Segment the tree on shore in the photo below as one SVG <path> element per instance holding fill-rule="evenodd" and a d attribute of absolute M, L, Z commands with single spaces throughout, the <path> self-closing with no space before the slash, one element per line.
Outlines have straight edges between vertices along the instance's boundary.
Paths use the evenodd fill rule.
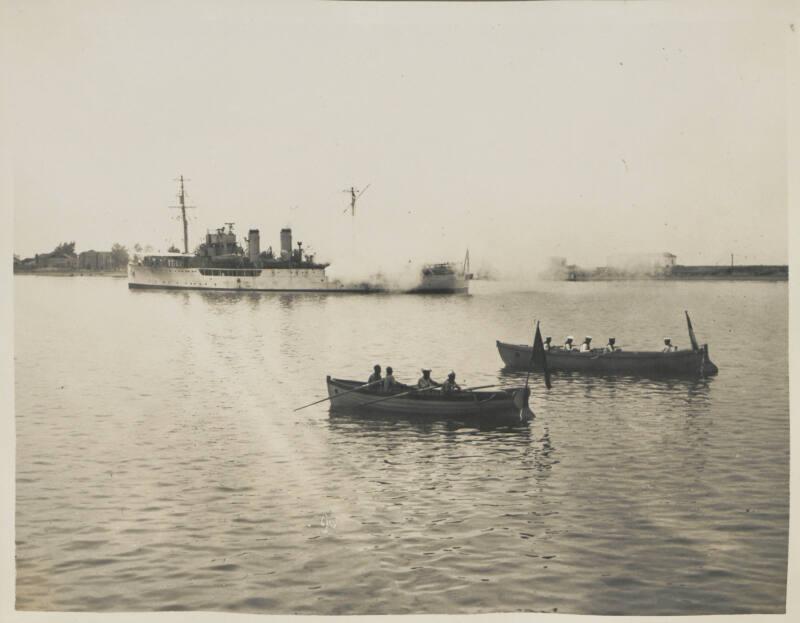
<path fill-rule="evenodd" d="M 62 255 L 75 256 L 75 241 L 70 242 L 63 242 L 56 247 L 52 253 L 55 255 Z"/>
<path fill-rule="evenodd" d="M 117 268 L 122 267 L 127 265 L 129 260 L 129 254 L 125 246 L 118 243 L 113 243 L 111 250 L 112 260 L 114 264 Z"/>

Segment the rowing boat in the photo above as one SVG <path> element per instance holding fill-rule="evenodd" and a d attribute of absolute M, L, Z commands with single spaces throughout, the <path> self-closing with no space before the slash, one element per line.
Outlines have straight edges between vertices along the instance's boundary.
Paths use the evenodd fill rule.
<path fill-rule="evenodd" d="M 530 346 L 512 344 L 496 341 L 499 354 L 508 369 L 540 370 L 545 366 L 550 371 L 562 371 L 608 375 L 622 375 L 664 377 L 706 377 L 718 375 L 718 367 L 709 359 L 708 344 L 699 345 L 688 313 L 685 311 L 688 332 L 692 348 L 672 351 L 639 351 L 594 349 L 590 351 L 584 352 L 554 348 L 546 352 L 544 356 L 532 357 L 532 350 Z"/>
<path fill-rule="evenodd" d="M 373 414 L 423 418 L 433 420 L 473 420 L 483 423 L 514 425 L 530 421 L 534 415 L 528 404 L 529 389 L 525 388 L 504 389 L 493 391 L 457 391 L 446 395 L 437 389 L 407 393 L 413 388 L 401 387 L 394 391 L 387 393 L 368 388 L 360 389 L 364 382 L 332 378 L 328 376 L 326 380 L 332 410 L 344 410 L 365 414 Z"/>
<path fill-rule="evenodd" d="M 702 377 L 713 376 L 718 373 L 718 368 L 709 358 L 707 344 L 695 350 L 689 349 L 667 352 L 637 351 L 619 350 L 608 352 L 598 350 L 587 352 L 551 350 L 546 354 L 548 368 L 552 371 L 565 371 L 598 374 L 618 375 L 663 376 L 681 376 Z M 518 345 L 496 341 L 497 347 L 501 358 L 508 368 L 525 370 L 529 368 L 537 371 L 541 367 L 535 363 L 531 364 L 531 347 L 526 345 Z"/>

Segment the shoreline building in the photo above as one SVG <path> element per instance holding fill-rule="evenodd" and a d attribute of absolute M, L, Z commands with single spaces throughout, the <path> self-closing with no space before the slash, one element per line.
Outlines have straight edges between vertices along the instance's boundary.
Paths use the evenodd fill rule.
<path fill-rule="evenodd" d="M 660 253 L 639 253 L 615 254 L 607 257 L 606 270 L 610 273 L 615 273 L 625 276 L 659 276 L 671 273 L 676 264 L 677 255 L 667 252 Z"/>
<path fill-rule="evenodd" d="M 115 270 L 119 268 L 114 261 L 113 254 L 109 251 L 98 251 L 90 250 L 82 252 L 78 255 L 78 268 L 81 270 L 108 271 Z"/>
<path fill-rule="evenodd" d="M 64 253 L 45 253 L 41 254 L 37 254 L 34 259 L 34 268 L 38 270 L 73 270 L 77 268 L 78 262 L 77 256 Z"/>

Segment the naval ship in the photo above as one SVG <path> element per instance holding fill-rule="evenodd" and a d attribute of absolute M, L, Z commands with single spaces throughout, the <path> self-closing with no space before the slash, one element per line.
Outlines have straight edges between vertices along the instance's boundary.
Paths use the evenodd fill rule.
<path fill-rule="evenodd" d="M 244 240 L 246 247 L 239 246 L 232 222 L 206 233 L 204 242 L 199 245 L 193 255 L 189 253 L 187 211 L 184 179 L 180 176 L 179 206 L 172 206 L 181 210 L 184 251 L 144 255 L 136 258 L 128 265 L 128 286 L 132 289 L 196 289 L 201 290 L 375 293 L 385 292 L 410 293 L 468 293 L 468 283 L 472 276 L 469 272 L 469 252 L 462 266 L 452 263 L 430 264 L 423 267 L 417 283 L 411 290 L 397 289 L 380 279 L 351 284 L 329 279 L 325 272 L 329 264 L 315 261 L 314 255 L 304 252 L 302 242 L 296 242 L 297 248 L 293 247 L 292 230 L 284 227 L 280 232 L 280 252 L 274 253 L 271 246 L 264 252 L 260 247 L 260 233 L 258 229 L 250 229 Z"/>
<path fill-rule="evenodd" d="M 330 281 L 325 272 L 329 264 L 316 262 L 313 254 L 304 253 L 302 242 L 297 242 L 297 248 L 293 248 L 291 228 L 283 228 L 280 233 L 280 253 L 274 253 L 271 246 L 265 251 L 260 250 L 260 233 L 258 229 L 250 229 L 245 239 L 246 249 L 239 245 L 231 223 L 207 234 L 193 255 L 188 252 L 188 229 L 185 200 L 184 179 L 181 175 L 179 198 L 182 217 L 184 238 L 184 252 L 146 255 L 131 262 L 128 267 L 128 288 L 225 290 L 240 291 L 358 292 L 381 291 L 366 284 L 346 285 L 338 281 Z"/>

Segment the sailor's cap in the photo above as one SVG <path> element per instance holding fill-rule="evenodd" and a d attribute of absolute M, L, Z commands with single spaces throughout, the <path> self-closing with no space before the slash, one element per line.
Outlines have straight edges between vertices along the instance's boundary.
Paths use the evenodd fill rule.
<path fill-rule="evenodd" d="M 423 368 L 420 370 L 424 373 L 430 373 L 431 371 L 432 370 L 427 368 Z"/>
<path fill-rule="evenodd" d="M 456 376 L 455 372 L 453 371 L 452 371 L 448 374 L 448 378 L 449 377 L 453 376 L 452 377 Z"/>
<path fill-rule="evenodd" d="M 664 340 L 666 342 L 671 341 L 671 338 L 669 337 L 665 337 Z"/>
<path fill-rule="evenodd" d="M 567 336 L 566 341 L 572 341 L 574 340 L 573 336 Z"/>
<path fill-rule="evenodd" d="M 592 337 L 591 336 L 587 336 L 586 335 L 585 340 L 587 340 L 591 341 L 592 339 Z"/>

